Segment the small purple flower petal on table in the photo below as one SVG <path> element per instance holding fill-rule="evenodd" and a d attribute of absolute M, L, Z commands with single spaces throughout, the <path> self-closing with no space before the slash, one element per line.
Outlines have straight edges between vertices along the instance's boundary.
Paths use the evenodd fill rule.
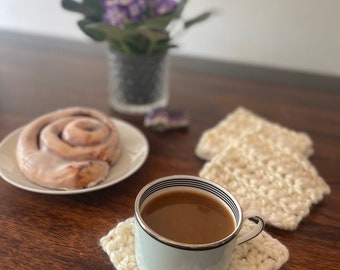
<path fill-rule="evenodd" d="M 189 125 L 189 118 L 187 112 L 186 112 L 182 110 L 177 110 L 165 108 L 157 108 L 152 110 L 145 116 L 144 121 L 144 126 L 145 126 L 157 131 L 164 131 L 172 129 L 180 129 L 187 128 Z"/>

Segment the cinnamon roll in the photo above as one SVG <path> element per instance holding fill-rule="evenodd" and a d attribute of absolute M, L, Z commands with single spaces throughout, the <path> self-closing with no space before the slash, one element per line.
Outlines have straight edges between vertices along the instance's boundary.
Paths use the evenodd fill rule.
<path fill-rule="evenodd" d="M 16 151 L 16 157 L 18 165 L 23 174 L 31 181 L 39 185 L 49 188 L 66 190 L 79 189 L 93 186 L 105 179 L 110 169 L 119 158 L 121 151 L 119 136 L 116 126 L 110 118 L 97 110 L 79 107 L 72 107 L 59 110 L 49 113 L 37 118 L 27 125 L 23 129 L 19 136 Z"/>

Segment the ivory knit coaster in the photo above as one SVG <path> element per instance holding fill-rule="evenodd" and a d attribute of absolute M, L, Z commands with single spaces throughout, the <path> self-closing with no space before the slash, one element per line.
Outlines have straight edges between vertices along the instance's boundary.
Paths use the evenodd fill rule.
<path fill-rule="evenodd" d="M 330 193 L 330 188 L 319 175 L 308 159 L 293 151 L 289 148 L 280 146 L 259 135 L 249 134 L 236 141 L 231 145 L 223 150 L 210 161 L 205 164 L 199 174 L 203 178 L 209 179 L 220 184 L 230 191 L 238 200 L 243 210 L 254 209 L 258 211 L 264 216 L 266 223 L 282 229 L 293 230 L 297 227 L 300 221 L 309 213 L 311 205 L 317 203 L 322 199 L 324 195 Z"/>
<path fill-rule="evenodd" d="M 276 239 L 272 238 L 269 234 L 263 231 L 260 235 L 253 239 L 236 247 L 232 255 L 229 270 L 239 270 L 243 269 L 252 270 L 274 270 L 278 269 L 288 260 L 289 254 L 287 248 Z M 136 263 L 134 249 L 134 218 L 129 218 L 126 220 L 121 222 L 106 235 L 100 239 L 100 244 L 103 249 L 108 255 L 112 263 L 117 270 L 138 270 L 138 267 Z M 239 234 L 242 235 L 250 231 L 255 224 L 253 222 L 246 220 Z"/>
<path fill-rule="evenodd" d="M 257 134 L 266 137 L 267 140 L 279 145 L 284 146 L 296 152 L 309 157 L 313 152 L 313 146 L 312 141 L 308 135 L 304 133 L 291 130 L 280 125 L 269 121 L 244 108 L 240 107 L 235 110 L 235 111 L 228 115 L 215 126 L 205 131 L 202 135 L 195 150 L 196 155 L 202 159 L 209 160 L 227 146 L 231 144 L 236 140 L 247 134 Z"/>

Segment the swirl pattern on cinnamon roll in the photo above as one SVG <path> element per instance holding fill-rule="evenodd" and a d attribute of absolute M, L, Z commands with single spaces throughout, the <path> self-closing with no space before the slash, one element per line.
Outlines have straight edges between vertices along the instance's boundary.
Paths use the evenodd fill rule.
<path fill-rule="evenodd" d="M 115 125 L 109 117 L 102 113 L 93 109 L 78 107 L 72 107 L 55 111 L 37 118 L 27 125 L 22 131 L 19 136 L 16 151 L 16 156 L 18 165 L 23 174 L 31 181 L 39 185 L 49 188 L 66 190 L 79 189 L 93 186 L 97 184 L 105 178 L 109 172 L 110 168 L 119 158 L 121 150 L 119 135 Z"/>

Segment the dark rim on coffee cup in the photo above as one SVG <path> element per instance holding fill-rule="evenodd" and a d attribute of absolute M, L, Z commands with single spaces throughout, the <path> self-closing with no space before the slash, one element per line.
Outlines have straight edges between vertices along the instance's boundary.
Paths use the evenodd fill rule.
<path fill-rule="evenodd" d="M 234 239 L 240 230 L 242 222 L 242 211 L 238 202 L 233 195 L 232 195 L 223 187 L 211 181 L 199 177 L 184 175 L 176 175 L 158 179 L 148 184 L 141 189 L 136 198 L 135 203 L 135 219 L 143 229 L 148 234 L 155 239 L 167 245 L 182 249 L 197 250 L 202 250 L 213 249 L 224 245 Z M 179 187 L 183 187 L 197 189 L 211 194 L 227 205 L 235 221 L 235 228 L 233 232 L 224 238 L 215 242 L 204 244 L 192 244 L 180 243 L 164 237 L 153 230 L 146 224 L 141 216 L 141 208 L 144 202 L 153 194 L 159 191 Z"/>

